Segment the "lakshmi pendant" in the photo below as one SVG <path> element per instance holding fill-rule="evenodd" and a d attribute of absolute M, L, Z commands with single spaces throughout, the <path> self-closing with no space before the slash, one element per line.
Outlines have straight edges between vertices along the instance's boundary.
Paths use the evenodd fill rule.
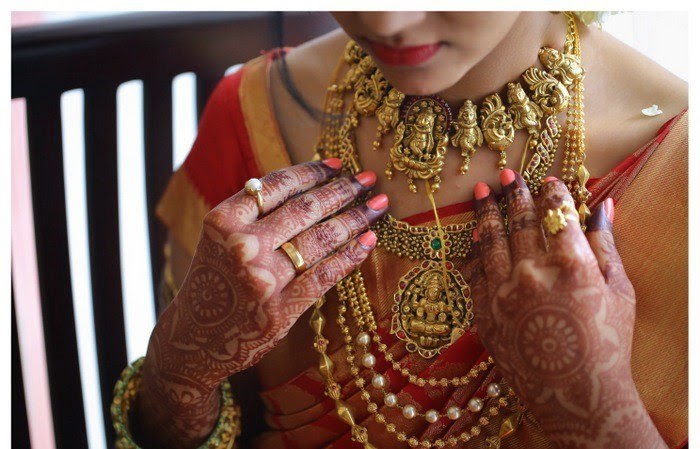
<path fill-rule="evenodd" d="M 416 352 L 424 358 L 431 358 L 438 354 L 455 341 L 470 328 L 474 318 L 470 287 L 451 262 L 446 262 L 444 269 L 440 261 L 423 261 L 420 265 L 414 268 L 400 279 L 398 289 L 394 296 L 392 311 L 391 333 L 404 342 L 408 351 L 412 353 Z"/>

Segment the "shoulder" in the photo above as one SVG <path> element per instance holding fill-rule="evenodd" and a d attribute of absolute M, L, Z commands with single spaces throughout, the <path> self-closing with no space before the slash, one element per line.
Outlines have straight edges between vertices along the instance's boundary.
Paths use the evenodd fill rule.
<path fill-rule="evenodd" d="M 332 77 L 335 68 L 344 51 L 346 44 L 350 38 L 341 28 L 335 30 L 318 37 L 290 50 L 286 56 L 286 61 L 289 71 L 297 88 L 307 101 L 320 108 L 322 104 L 326 89 Z"/>
<path fill-rule="evenodd" d="M 592 28 L 586 32 L 589 42 L 588 55 L 584 54 L 584 59 L 591 68 L 606 80 L 607 85 L 604 91 L 611 99 L 616 101 L 617 108 L 640 104 L 656 103 L 669 114 L 677 114 L 687 106 L 688 96 L 688 84 L 643 54 L 606 33 Z"/>
<path fill-rule="evenodd" d="M 288 80 L 283 80 L 281 60 L 277 60 L 270 74 L 270 89 L 274 111 L 282 137 L 286 144 L 291 160 L 296 163 L 308 160 L 312 155 L 311 151 L 320 127 L 318 116 L 314 117 L 309 111 L 323 112 L 326 90 L 332 79 L 334 70 L 343 54 L 347 42 L 350 38 L 340 28 L 305 43 L 288 51 L 284 59 Z M 290 91 L 290 83 L 293 87 L 296 99 Z"/>
<path fill-rule="evenodd" d="M 652 139 L 666 122 L 688 107 L 688 87 L 687 83 L 641 53 L 604 32 L 591 28 L 584 32 L 582 38 L 582 53 L 587 70 L 585 103 L 586 107 L 587 137 L 589 144 L 590 154 L 599 160 L 603 159 L 620 161 Z M 663 113 L 655 117 L 644 116 L 641 110 L 657 104 Z M 601 167 L 598 174 L 605 173 L 607 167 Z"/>

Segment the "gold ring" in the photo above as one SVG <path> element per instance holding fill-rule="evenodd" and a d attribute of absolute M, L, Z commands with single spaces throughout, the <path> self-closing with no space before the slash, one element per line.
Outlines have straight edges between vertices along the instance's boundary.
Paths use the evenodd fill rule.
<path fill-rule="evenodd" d="M 554 209 L 548 209 L 542 221 L 545 231 L 551 235 L 556 235 L 568 225 L 567 218 L 577 222 L 579 221 L 578 213 L 573 205 L 569 201 L 565 201 L 558 207 Z"/>
<path fill-rule="evenodd" d="M 282 249 L 287 255 L 290 259 L 297 273 L 298 274 L 303 273 L 307 268 L 306 264 L 301 254 L 294 245 L 290 242 L 286 242 L 281 245 Z"/>
<path fill-rule="evenodd" d="M 264 212 L 263 204 L 262 191 L 263 186 L 261 181 L 257 178 L 250 178 L 245 184 L 245 192 L 255 198 L 258 208 L 259 216 L 262 216 Z"/>

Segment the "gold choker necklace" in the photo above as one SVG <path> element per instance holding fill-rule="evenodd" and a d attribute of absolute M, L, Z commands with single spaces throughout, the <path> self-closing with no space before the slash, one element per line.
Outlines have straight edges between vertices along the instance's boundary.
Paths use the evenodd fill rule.
<path fill-rule="evenodd" d="M 325 156 L 345 156 L 347 166 L 352 169 L 360 166 L 351 137 L 361 117 L 376 116 L 378 124 L 373 147 L 376 151 L 382 147 L 383 136 L 394 130 L 394 136 L 385 173 L 390 180 L 396 172 L 405 173 L 410 191 L 417 192 L 415 180 L 429 181 L 430 192 L 439 190 L 448 143 L 459 149 L 463 159 L 459 173 L 466 174 L 477 148 L 485 142 L 488 148 L 500 154 L 498 168 L 503 169 L 506 163 L 506 151 L 513 143 L 515 130 L 525 129 L 529 135 L 522 154 L 520 170 L 533 191 L 537 191 L 553 161 L 561 131 L 557 115 L 567 109 L 567 140 L 564 169 L 564 181 L 573 182 L 583 161 L 583 138 L 582 91 L 583 70 L 574 19 L 567 15 L 569 29 L 563 52 L 547 47 L 540 49 L 539 59 L 545 69 L 531 67 L 523 73 L 522 78 L 531 93 L 529 97 L 519 80 L 507 84 L 507 109 L 499 93 L 489 94 L 478 108 L 472 100 L 465 100 L 456 115 L 448 104 L 437 95 L 421 96 L 407 96 L 390 85 L 373 61 L 354 40 L 348 43 L 343 60 L 350 67 L 343 80 L 330 86 L 327 102 L 327 119 L 324 128 L 332 133 L 338 129 L 339 135 L 322 133 L 316 151 Z M 343 111 L 344 103 L 342 97 L 351 91 L 354 103 L 348 111 Z M 334 126 L 336 121 L 346 113 L 349 117 L 342 126 Z M 579 183 L 585 185 L 584 179 L 578 179 Z M 525 165 L 528 154 L 531 160 Z"/>

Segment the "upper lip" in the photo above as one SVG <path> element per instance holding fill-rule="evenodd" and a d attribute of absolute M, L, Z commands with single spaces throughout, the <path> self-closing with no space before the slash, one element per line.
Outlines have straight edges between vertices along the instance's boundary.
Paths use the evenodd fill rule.
<path fill-rule="evenodd" d="M 403 45 L 398 47 L 366 39 L 367 44 L 366 48 L 371 51 L 371 54 L 389 66 L 418 66 L 430 59 L 437 51 L 441 45 L 441 43 L 410 45 L 406 45 L 402 42 Z"/>

